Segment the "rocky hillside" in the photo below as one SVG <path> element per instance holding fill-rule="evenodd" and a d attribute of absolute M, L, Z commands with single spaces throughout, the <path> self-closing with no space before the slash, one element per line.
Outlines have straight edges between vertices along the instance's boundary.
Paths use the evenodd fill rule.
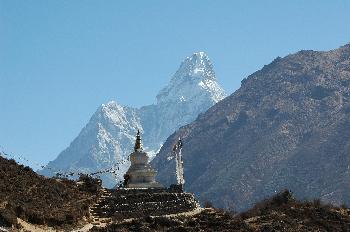
<path fill-rule="evenodd" d="M 171 79 L 169 84 L 161 90 L 157 96 L 157 103 L 139 108 L 135 108 L 124 106 L 114 101 L 104 104 L 97 110 L 88 123 L 70 145 L 63 151 L 58 156 L 55 160 L 49 163 L 45 169 L 40 172 L 45 175 L 51 176 L 58 172 L 92 173 L 113 167 L 117 169 L 114 176 L 110 173 L 102 176 L 104 186 L 112 187 L 116 184 L 116 180 L 121 180 L 130 164 L 127 160 L 128 155 L 132 152 L 135 136 L 138 129 L 143 133 L 143 140 L 146 150 L 153 157 L 160 148 L 168 136 L 180 127 L 191 122 L 196 119 L 199 114 L 205 111 L 226 96 L 225 93 L 218 83 L 214 72 L 212 63 L 204 52 L 198 52 L 185 59 Z M 137 91 L 142 91 L 142 89 L 136 89 L 134 95 L 138 99 Z"/>
<path fill-rule="evenodd" d="M 51 179 L 38 175 L 31 169 L 22 165 L 18 165 L 15 161 L 6 159 L 0 156 L 0 226 L 9 226 L 17 224 L 17 217 L 30 223 L 37 224 L 62 227 L 63 226 L 74 226 L 84 217 L 89 217 L 88 207 L 93 204 L 98 196 L 99 185 L 92 180 L 87 178 L 90 182 L 86 181 L 84 185 L 78 186 L 76 182 L 62 179 Z"/>
<path fill-rule="evenodd" d="M 267 196 L 286 188 L 291 189 L 297 198 L 304 199 L 319 198 L 324 201 L 336 204 L 350 203 L 350 43 L 335 50 L 325 52 L 313 51 L 302 51 L 275 60 L 242 81 L 242 85 L 237 91 L 202 114 L 192 123 L 183 127 L 174 134 L 170 136 L 153 162 L 158 172 L 158 180 L 165 184 L 175 183 L 175 174 L 174 160 L 168 159 L 173 144 L 179 137 L 183 138 L 183 154 L 186 182 L 185 187 L 187 191 L 194 192 L 202 202 L 209 200 L 219 207 L 232 208 L 236 210 L 244 210 Z"/>
<path fill-rule="evenodd" d="M 167 216 L 163 214 L 174 213 L 167 201 L 171 201 L 175 208 L 184 207 L 179 201 L 192 195 L 188 193 L 174 193 L 170 196 L 176 199 L 169 199 L 170 195 L 163 190 L 125 190 L 121 189 L 112 191 L 101 190 L 97 180 L 84 177 L 78 182 L 67 180 L 46 178 L 38 175 L 29 168 L 17 164 L 12 160 L 8 160 L 0 157 L 0 231 L 98 231 L 102 232 L 121 231 L 350 231 L 350 210 L 345 207 L 336 207 L 322 203 L 318 199 L 311 202 L 297 201 L 289 191 L 284 191 L 270 198 L 260 202 L 251 209 L 243 213 L 237 214 L 229 213 L 219 209 L 207 208 L 202 211 L 193 211 L 187 212 L 188 209 L 183 208 L 185 213 L 178 215 Z M 104 227 L 99 223 L 95 224 L 93 219 L 96 212 L 96 203 L 104 205 L 98 209 L 104 218 L 108 213 L 114 218 Z M 149 211 L 145 210 L 150 207 L 150 203 L 159 209 L 151 213 L 158 216 L 150 216 Z M 127 212 L 135 219 L 129 220 L 118 220 L 127 217 Z M 108 192 L 111 194 L 102 196 Z"/>

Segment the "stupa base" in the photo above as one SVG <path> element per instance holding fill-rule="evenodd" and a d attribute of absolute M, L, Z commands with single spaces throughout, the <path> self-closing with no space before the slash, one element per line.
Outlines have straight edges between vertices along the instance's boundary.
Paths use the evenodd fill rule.
<path fill-rule="evenodd" d="M 127 188 L 165 188 L 162 185 L 156 182 L 152 182 L 150 183 L 128 183 L 126 187 Z"/>

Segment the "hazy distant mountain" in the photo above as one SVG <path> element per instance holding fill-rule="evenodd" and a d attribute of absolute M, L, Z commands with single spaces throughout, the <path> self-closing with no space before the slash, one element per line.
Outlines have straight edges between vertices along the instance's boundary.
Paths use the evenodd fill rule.
<path fill-rule="evenodd" d="M 222 207 L 232 207 L 238 210 L 244 209 L 256 202 L 284 188 L 290 188 L 298 198 L 319 198 L 325 201 L 338 204 L 345 203 L 350 204 L 350 44 L 328 52 L 303 51 L 277 59 L 243 80 L 240 89 L 199 116 L 195 121 L 179 130 L 169 137 L 157 156 L 153 161 L 153 165 L 158 169 L 158 178 L 163 184 L 175 183 L 174 170 L 174 161 L 167 158 L 173 143 L 181 136 L 184 142 L 183 153 L 185 171 L 186 189 L 197 194 L 202 201 L 210 200 L 216 205 Z"/>
<path fill-rule="evenodd" d="M 192 54 L 183 61 L 178 70 L 171 79 L 169 84 L 158 93 L 156 104 L 145 106 L 138 109 L 125 106 L 113 101 L 103 104 L 94 114 L 88 123 L 70 145 L 70 146 L 60 153 L 56 159 L 48 164 L 49 167 L 40 172 L 46 175 L 52 175 L 52 170 L 59 170 L 90 173 L 112 167 L 120 161 L 126 159 L 133 149 L 135 136 L 138 129 L 142 132 L 143 143 L 150 155 L 154 155 L 160 148 L 168 136 L 180 127 L 193 121 L 198 115 L 206 110 L 225 97 L 225 93 L 217 82 L 212 65 L 207 55 L 202 52 Z M 115 179 L 121 179 L 129 166 L 128 160 L 120 169 L 117 176 L 107 175 L 103 176 L 104 184 L 110 187 L 115 184 Z"/>

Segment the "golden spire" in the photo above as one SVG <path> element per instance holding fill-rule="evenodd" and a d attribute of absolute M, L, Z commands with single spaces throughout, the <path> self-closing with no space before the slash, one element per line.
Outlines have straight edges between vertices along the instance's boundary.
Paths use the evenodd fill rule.
<path fill-rule="evenodd" d="M 134 149 L 135 153 L 137 151 L 142 151 L 142 146 L 140 133 L 139 129 L 136 136 L 136 139 Z"/>

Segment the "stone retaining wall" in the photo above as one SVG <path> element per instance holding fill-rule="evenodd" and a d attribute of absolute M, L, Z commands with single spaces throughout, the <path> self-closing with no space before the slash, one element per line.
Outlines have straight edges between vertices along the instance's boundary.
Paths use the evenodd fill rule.
<path fill-rule="evenodd" d="M 156 188 L 152 189 L 120 189 L 108 190 L 108 195 L 102 199 L 94 210 L 94 211 L 98 216 L 106 218 L 109 217 L 118 220 L 129 218 L 135 218 L 149 216 L 156 216 L 180 213 L 191 211 L 198 207 L 198 203 L 195 199 L 193 194 L 178 192 L 171 192 L 167 189 Z"/>

